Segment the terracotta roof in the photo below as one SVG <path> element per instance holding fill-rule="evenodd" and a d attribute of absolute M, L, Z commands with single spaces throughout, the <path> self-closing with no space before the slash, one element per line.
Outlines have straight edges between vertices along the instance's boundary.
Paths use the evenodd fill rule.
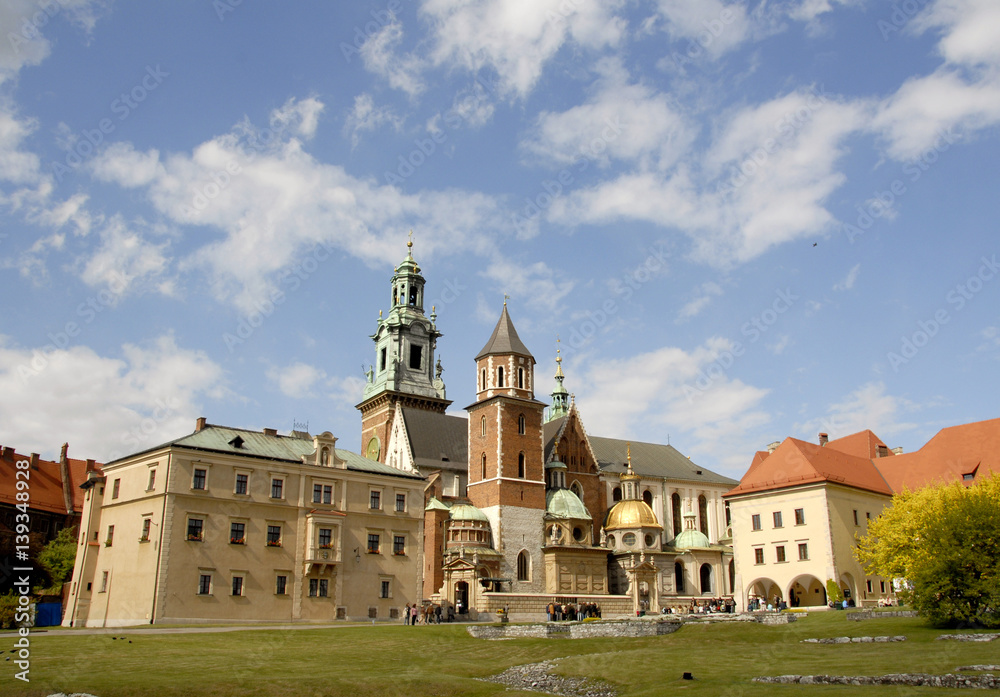
<path fill-rule="evenodd" d="M 917 451 L 875 459 L 874 463 L 895 491 L 901 491 L 904 487 L 911 490 L 936 483 L 958 481 L 973 484 L 991 473 L 1000 472 L 1000 418 L 943 428 Z"/>
<path fill-rule="evenodd" d="M 879 456 L 878 450 L 879 446 L 888 452 L 888 446 L 870 430 L 862 431 L 828 442 L 825 447 L 834 449 L 847 454 L 872 459 Z"/>
<path fill-rule="evenodd" d="M 739 485 L 727 493 L 726 497 L 747 493 L 779 489 L 811 483 L 830 482 L 892 496 L 892 491 L 882 475 L 869 458 L 847 454 L 829 446 L 825 447 L 788 437 L 784 440 L 774 452 L 762 458 L 756 466 L 752 466 L 740 481 Z"/>
<path fill-rule="evenodd" d="M 505 303 L 502 313 L 494 330 L 488 342 L 475 358 L 476 361 L 488 355 L 499 354 L 508 354 L 512 353 L 533 358 L 530 352 L 520 339 L 507 312 L 507 308 Z"/>
<path fill-rule="evenodd" d="M 29 470 L 30 498 L 30 508 L 63 515 L 68 514 L 59 462 L 44 460 L 39 458 L 36 465 Z M 16 462 L 23 460 L 31 460 L 31 455 L 19 454 L 12 449 L 4 449 L 3 457 L 0 457 L 0 503 L 14 505 L 18 502 L 16 498 Z M 84 492 L 78 487 L 87 480 L 87 461 L 68 458 L 69 470 L 69 481 L 64 484 L 68 487 L 74 511 L 78 512 L 82 511 Z"/>

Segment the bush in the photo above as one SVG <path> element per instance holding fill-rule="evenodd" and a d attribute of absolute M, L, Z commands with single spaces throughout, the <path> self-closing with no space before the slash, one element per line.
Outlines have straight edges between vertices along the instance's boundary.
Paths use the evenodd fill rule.
<path fill-rule="evenodd" d="M 15 616 L 18 604 L 18 599 L 20 594 L 11 591 L 0 597 L 0 628 L 7 629 L 16 627 Z"/>

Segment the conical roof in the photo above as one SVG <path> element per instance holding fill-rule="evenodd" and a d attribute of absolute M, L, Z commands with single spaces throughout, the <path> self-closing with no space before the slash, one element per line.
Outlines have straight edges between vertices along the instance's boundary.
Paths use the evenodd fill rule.
<path fill-rule="evenodd" d="M 510 318 L 505 303 L 502 313 L 494 330 L 489 340 L 482 350 L 477 355 L 475 360 L 491 355 L 511 353 L 533 358 L 530 352 L 520 339 Z"/>

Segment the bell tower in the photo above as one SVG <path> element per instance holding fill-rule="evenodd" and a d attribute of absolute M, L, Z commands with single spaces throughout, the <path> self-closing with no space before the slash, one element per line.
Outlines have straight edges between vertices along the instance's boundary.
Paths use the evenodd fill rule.
<path fill-rule="evenodd" d="M 509 316 L 506 304 L 490 339 L 476 357 L 477 400 L 467 408 L 469 415 L 469 463 L 468 494 L 470 501 L 490 519 L 497 551 L 502 555 L 501 576 L 512 579 L 513 592 L 545 592 L 544 565 L 541 550 L 544 545 L 544 515 L 546 507 L 546 490 L 543 458 L 542 427 L 545 404 L 534 398 L 535 359 L 520 339 Z"/>
<path fill-rule="evenodd" d="M 412 239 L 407 242 L 407 256 L 395 269 L 391 282 L 391 306 L 385 318 L 380 310 L 375 333 L 371 337 L 375 344 L 375 361 L 366 372 L 367 381 L 362 402 L 355 406 L 362 414 L 362 446 L 365 457 L 385 463 L 386 449 L 397 404 L 404 407 L 422 409 L 443 414 L 451 403 L 447 398 L 439 359 L 435 365 L 436 340 L 442 335 L 436 326 L 436 314 L 433 307 L 429 317 L 424 314 L 424 279 L 412 254 Z"/>

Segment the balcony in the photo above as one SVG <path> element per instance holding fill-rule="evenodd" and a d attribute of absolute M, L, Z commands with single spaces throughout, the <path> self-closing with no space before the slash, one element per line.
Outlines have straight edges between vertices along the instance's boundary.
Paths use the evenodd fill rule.
<path fill-rule="evenodd" d="M 341 563 L 341 551 L 330 546 L 324 545 L 317 545 L 307 549 L 305 556 L 305 574 L 307 575 L 313 571 L 317 571 L 321 574 L 326 573 L 332 573 L 336 566 Z"/>

